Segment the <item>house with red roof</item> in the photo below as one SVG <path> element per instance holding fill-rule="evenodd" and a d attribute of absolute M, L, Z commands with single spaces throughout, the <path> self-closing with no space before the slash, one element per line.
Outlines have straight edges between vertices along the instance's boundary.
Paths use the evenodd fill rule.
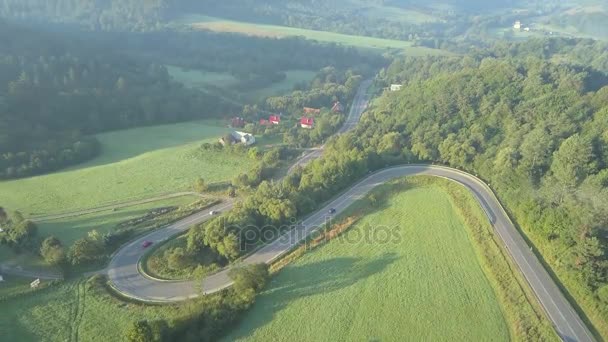
<path fill-rule="evenodd" d="M 269 119 L 268 121 L 272 124 L 276 125 L 280 124 L 281 120 L 281 117 L 278 115 L 270 115 Z"/>
<path fill-rule="evenodd" d="M 236 128 L 241 128 L 245 126 L 245 122 L 244 118 L 240 117 L 236 117 L 231 119 L 231 127 Z"/>
<path fill-rule="evenodd" d="M 300 121 L 300 124 L 302 128 L 312 129 L 314 126 L 314 118 L 304 117 L 302 117 Z"/>

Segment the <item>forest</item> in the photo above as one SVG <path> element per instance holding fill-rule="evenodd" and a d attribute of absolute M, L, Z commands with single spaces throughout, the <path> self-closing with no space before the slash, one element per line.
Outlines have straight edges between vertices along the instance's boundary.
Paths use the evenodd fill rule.
<path fill-rule="evenodd" d="M 348 105 L 361 81 L 381 69 L 374 86 L 380 96 L 354 131 L 328 140 L 322 158 L 277 180 L 275 176 L 295 153 L 286 147 L 247 150 L 241 145 L 202 144 L 201 149 L 216 149 L 225 153 L 240 153 L 261 163 L 230 181 L 230 191 L 248 194 L 233 210 L 189 230 L 183 246 L 167 249 L 163 256 L 175 267 L 206 271 L 203 260 L 225 265 L 264 243 L 294 217 L 305 216 L 370 172 L 394 165 L 419 162 L 446 165 L 476 174 L 492 186 L 512 217 L 575 300 L 602 332 L 608 331 L 608 185 L 608 43 L 581 39 L 531 39 L 523 43 L 497 42 L 491 37 L 493 27 L 512 25 L 514 14 L 471 16 L 493 8 L 520 4 L 509 0 L 459 2 L 444 1 L 454 9 L 426 11 L 445 21 L 415 24 L 364 15 L 357 6 L 346 9 L 335 2 L 266 0 L 263 5 L 254 0 L 223 1 L 142 1 L 0 0 L 0 16 L 11 18 L 11 23 L 0 21 L 0 179 L 20 178 L 51 172 L 93 158 L 101 151 L 95 133 L 147 125 L 242 115 L 249 123 L 244 130 L 267 135 L 282 133 L 286 146 L 300 148 L 320 145 L 338 129 L 345 116 L 327 109 L 336 100 Z M 361 35 L 409 40 L 417 44 L 459 52 L 451 57 L 412 58 L 374 54 L 331 44 L 320 44 L 299 38 L 269 39 L 217 33 L 169 30 L 168 23 L 186 13 L 203 9 L 205 14 L 245 21 L 253 16 L 260 22 Z M 131 332 L 135 341 L 139 335 L 162 335 L 159 339 L 214 339 L 249 306 L 269 276 L 264 268 L 236 271 L 237 289 L 204 299 L 202 308 L 193 303 L 189 316 L 167 328 L 164 322 L 135 322 Z M 91 263 L 102 251 L 96 243 L 107 237 L 86 237 L 65 248 L 57 238 L 39 241 L 36 226 L 17 213 L 8 214 L 0 207 L 0 221 L 6 229 L 0 237 L 0 244 L 41 254 L 49 264 L 71 262 L 75 265 Z M 240 84 L 222 93 L 231 96 L 246 88 L 263 88 L 284 78 L 287 71 L 297 69 L 317 72 L 311 83 L 298 85 L 289 93 L 264 98 L 246 105 L 173 81 L 166 66 L 231 74 Z M 296 119 L 304 106 L 322 108 L 313 130 L 301 130 L 293 126 L 268 127 L 255 124 L 270 113 L 284 114 L 286 119 Z M 374 0 L 367 5 L 414 8 L 411 0 Z M 555 24 L 585 26 L 585 22 L 563 17 Z M 395 82 L 405 86 L 398 92 L 381 91 Z M 44 31 L 47 19 L 59 25 Z M 21 26 L 29 20 L 37 29 Z M 73 26 L 84 27 L 85 31 L 72 31 Z"/>

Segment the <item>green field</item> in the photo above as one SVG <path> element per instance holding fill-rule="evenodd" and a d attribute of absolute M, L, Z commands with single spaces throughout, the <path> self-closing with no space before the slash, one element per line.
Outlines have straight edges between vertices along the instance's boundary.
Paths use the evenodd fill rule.
<path fill-rule="evenodd" d="M 114 211 L 108 211 L 74 217 L 38 222 L 38 235 L 41 240 L 51 235 L 60 239 L 64 246 L 70 246 L 76 240 L 83 237 L 86 237 L 89 231 L 96 230 L 102 234 L 108 233 L 114 231 L 117 224 L 133 219 L 144 216 L 149 210 L 163 207 L 174 206 L 184 206 L 201 199 L 193 196 L 184 196 L 184 197 L 162 200 L 140 205 L 133 206 Z M 6 246 L 0 246 L 0 263 L 11 266 L 20 266 L 28 270 L 43 270 L 48 269 L 48 265 L 38 256 L 30 253 L 26 253 L 16 254 Z"/>
<path fill-rule="evenodd" d="M 163 200 L 136 206 L 126 208 L 119 210 L 62 219 L 47 221 L 38 223 L 39 230 L 38 233 L 42 236 L 54 235 L 61 238 L 62 242 L 69 245 L 78 239 L 87 235 L 88 231 L 94 229 L 102 233 L 110 233 L 117 224 L 136 218 L 144 216 L 149 210 L 157 208 L 172 206 L 181 206 L 189 204 L 197 200 L 193 195 L 167 200 Z"/>
<path fill-rule="evenodd" d="M 0 340 L 8 341 L 122 341 L 126 329 L 131 322 L 142 319 L 154 320 L 159 317 L 169 318 L 174 317 L 179 313 L 178 308 L 173 306 L 145 306 L 123 303 L 107 295 L 94 290 L 88 289 L 84 280 L 70 282 L 36 292 L 27 296 L 8 300 L 0 302 Z"/>
<path fill-rule="evenodd" d="M 467 219 L 483 217 L 482 211 L 473 201 L 466 189 L 450 183 L 451 188 L 421 177 L 419 182 L 410 181 L 382 186 L 377 193 L 386 195 L 374 210 L 367 201 L 359 202 L 349 209 L 348 216 L 357 213 L 366 215 L 343 236 L 307 254 L 274 277 L 266 291 L 258 297 L 257 302 L 224 340 L 304 341 L 309 340 L 424 340 L 465 341 L 532 340 L 555 339 L 546 321 L 539 322 L 538 311 L 531 310 L 525 296 L 515 291 L 509 292 L 507 300 L 516 303 L 504 305 L 504 294 L 496 288 L 514 284 L 516 290 L 523 291 L 517 276 L 503 273 L 498 286 L 482 257 L 492 255 L 492 272 L 512 272 L 495 253 L 497 247 L 485 244 L 483 251 L 476 248 L 477 235 L 476 224 L 464 224 L 464 213 L 468 213 Z M 132 321 L 176 318 L 185 313 L 180 306 L 146 306 L 120 302 L 97 287 L 89 287 L 84 280 L 74 280 L 33 293 L 0 302 L 0 332 L 6 341 L 115 341 L 122 340 L 126 329 Z M 9 282 L 0 285 L 0 295 L 27 291 L 27 280 L 8 278 Z M 381 228 L 391 232 L 389 242 L 382 242 L 383 234 L 373 241 L 361 238 Z M 494 241 L 485 234 L 487 227 L 478 228 L 485 242 Z M 515 323 L 514 314 L 520 321 Z"/>
<path fill-rule="evenodd" d="M 275 83 L 270 86 L 260 89 L 258 89 L 247 94 L 248 97 L 253 99 L 270 97 L 271 96 L 281 95 L 292 92 L 295 85 L 302 82 L 307 83 L 311 82 L 313 80 L 317 73 L 312 71 L 304 70 L 291 70 L 286 72 L 285 71 L 286 77 L 283 81 Z"/>
<path fill-rule="evenodd" d="M 209 30 L 219 32 L 226 32 L 243 34 L 251 36 L 278 38 L 293 36 L 299 36 L 316 41 L 330 43 L 337 43 L 360 48 L 371 49 L 396 49 L 403 50 L 406 55 L 420 56 L 443 54 L 446 52 L 439 50 L 422 47 L 413 47 L 411 42 L 405 41 L 343 34 L 325 31 L 319 31 L 283 26 L 241 22 L 199 15 L 190 15 L 183 18 L 179 21 L 182 24 L 186 24 L 196 29 Z"/>
<path fill-rule="evenodd" d="M 229 91 L 239 84 L 239 80 L 228 73 L 210 72 L 202 70 L 189 70 L 173 66 L 167 66 L 168 72 L 174 80 L 183 84 L 187 87 L 203 90 L 222 88 Z M 281 95 L 292 91 L 295 85 L 302 82 L 309 82 L 315 77 L 316 72 L 305 70 L 291 70 L 285 72 L 286 77 L 283 81 L 272 84 L 271 86 L 242 93 L 246 98 L 253 100 L 257 100 L 271 96 Z"/>
<path fill-rule="evenodd" d="M 481 268 L 462 221 L 456 213 L 449 196 L 439 188 L 431 186 L 409 190 L 390 198 L 385 209 L 367 216 L 347 232 L 343 240 L 336 240 L 307 255 L 281 271 L 272 282 L 268 290 L 261 295 L 238 329 L 228 339 L 259 341 L 282 340 L 360 340 L 395 341 L 407 336 L 409 340 L 505 341 L 510 339 L 509 330 L 493 289 Z M 399 233 L 399 242 L 369 243 L 356 237 L 369 236 L 382 226 Z"/>
<path fill-rule="evenodd" d="M 140 128 L 98 135 L 103 147 L 102 155 L 87 163 L 62 172 L 24 179 L 0 182 L 0 204 L 10 210 L 20 210 L 25 216 L 46 214 L 93 207 L 108 203 L 152 196 L 158 194 L 189 189 L 197 177 L 203 177 L 208 182 L 228 180 L 250 167 L 249 163 L 244 163 L 241 156 L 225 154 L 220 152 L 204 151 L 198 149 L 202 141 L 215 142 L 218 137 L 230 130 L 226 127 L 212 126 L 202 122 L 191 122 L 179 124 Z"/>
<path fill-rule="evenodd" d="M 362 218 L 344 234 L 314 249 L 279 271 L 240 324 L 225 340 L 269 341 L 274 340 L 347 340 L 390 341 L 406 340 L 417 341 L 484 341 L 515 340 L 553 341 L 557 338 L 530 289 L 497 241 L 483 211 L 467 189 L 449 181 L 430 177 L 413 177 L 392 182 L 374 189 L 375 202 L 368 197 L 355 203 L 341 217 Z M 303 252 L 299 249 L 285 259 L 290 260 Z"/>
<path fill-rule="evenodd" d="M 3 282 L 0 282 L 0 299 L 7 297 L 11 297 L 23 294 L 31 291 L 30 284 L 34 279 L 22 277 L 4 274 L 3 276 L 4 280 Z M 44 281 L 42 284 L 44 285 Z"/>
<path fill-rule="evenodd" d="M 235 77 L 228 73 L 212 72 L 200 70 L 192 70 L 174 66 L 167 66 L 167 70 L 172 78 L 188 87 L 205 90 L 204 89 L 210 86 L 221 88 L 229 88 L 237 85 L 239 81 Z"/>

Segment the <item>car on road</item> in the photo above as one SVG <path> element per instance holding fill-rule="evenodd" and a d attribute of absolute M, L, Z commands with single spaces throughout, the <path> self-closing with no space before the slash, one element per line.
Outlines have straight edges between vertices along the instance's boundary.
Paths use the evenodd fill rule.
<path fill-rule="evenodd" d="M 212 209 L 209 213 L 209 215 L 214 216 L 214 215 L 218 215 L 219 213 L 219 211 L 213 210 Z"/>
<path fill-rule="evenodd" d="M 153 244 L 154 243 L 150 241 L 147 241 L 143 242 L 142 246 L 143 248 L 147 248 Z"/>
<path fill-rule="evenodd" d="M 336 209 L 334 208 L 330 208 L 329 210 L 329 214 L 332 215 L 336 213 Z"/>

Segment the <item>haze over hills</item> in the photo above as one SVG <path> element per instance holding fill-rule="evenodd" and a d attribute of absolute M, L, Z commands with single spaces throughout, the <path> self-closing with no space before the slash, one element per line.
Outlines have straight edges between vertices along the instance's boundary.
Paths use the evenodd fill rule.
<path fill-rule="evenodd" d="M 231 0 L 0 0 L 0 337 L 12 341 L 82 341 L 351 340 L 437 340 L 598 341 L 608 339 L 608 21 L 608 6 L 601 0 L 428 0 Z"/>

